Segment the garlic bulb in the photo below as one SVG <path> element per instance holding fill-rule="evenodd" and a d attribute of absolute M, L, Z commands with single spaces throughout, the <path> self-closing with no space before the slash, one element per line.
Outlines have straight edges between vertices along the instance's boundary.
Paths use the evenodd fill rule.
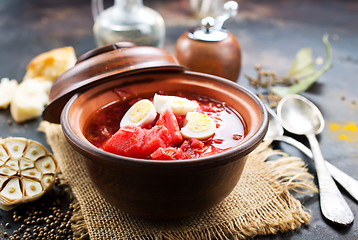
<path fill-rule="evenodd" d="M 23 138 L 10 137 L 5 139 L 0 139 L 0 208 L 7 210 L 11 209 L 18 204 L 35 200 L 42 196 L 47 190 L 51 188 L 55 180 L 55 176 L 58 170 L 58 166 L 56 161 L 54 158 L 43 145 L 35 141 Z"/>

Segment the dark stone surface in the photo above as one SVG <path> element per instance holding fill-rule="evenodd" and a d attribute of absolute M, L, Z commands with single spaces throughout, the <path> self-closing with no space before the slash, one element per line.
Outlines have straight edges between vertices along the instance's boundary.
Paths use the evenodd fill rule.
<path fill-rule="evenodd" d="M 317 104 L 327 122 L 327 127 L 319 136 L 323 154 L 326 159 L 358 180 L 358 143 L 339 140 L 329 129 L 328 125 L 334 122 L 343 123 L 354 122 L 358 125 L 358 53 L 357 49 L 358 37 L 358 2 L 351 0 L 283 1 L 285 0 L 269 1 L 252 0 L 254 1 L 240 1 L 240 11 L 237 18 L 228 22 L 225 26 L 235 34 L 243 49 L 243 63 L 241 76 L 238 83 L 249 87 L 243 74 L 255 75 L 254 66 L 259 63 L 281 75 L 286 73 L 297 51 L 305 46 L 312 47 L 314 56 L 325 56 L 325 50 L 321 40 L 324 33 L 328 33 L 335 38 L 331 39 L 334 67 L 322 76 L 304 95 Z M 38 54 L 54 48 L 70 45 L 74 47 L 78 56 L 95 47 L 92 31 L 93 20 L 91 15 L 90 0 L 55 0 L 51 1 L 39 0 L 26 1 L 14 0 L 0 0 L 0 77 L 16 78 L 19 82 L 25 73 L 26 66 L 31 59 Z M 314 194 L 304 198 L 304 206 L 312 212 L 312 219 L 310 224 L 296 231 L 265 237 L 258 237 L 262 239 L 358 239 L 358 226 L 356 221 L 349 227 L 343 228 L 332 225 L 323 219 L 319 209 L 318 196 Z M 147 1 L 145 3 L 152 6 L 162 14 L 167 24 L 167 36 L 165 48 L 173 52 L 175 41 L 184 31 L 199 24 L 199 20 L 192 17 L 189 10 L 187 1 Z M 8 110 L 0 110 L 0 137 L 17 136 L 27 137 L 45 143 L 44 135 L 36 131 L 41 118 L 23 124 L 9 123 L 11 119 Z M 358 203 L 345 192 L 344 196 L 356 217 L 358 216 Z M 294 155 L 301 155 L 298 151 L 282 143 L 274 145 Z M 0 210 L 0 222 L 5 223 L 10 215 Z M 314 166 L 308 159 L 304 158 L 308 165 L 311 173 L 315 174 Z M 306 144 L 306 139 L 294 136 Z"/>

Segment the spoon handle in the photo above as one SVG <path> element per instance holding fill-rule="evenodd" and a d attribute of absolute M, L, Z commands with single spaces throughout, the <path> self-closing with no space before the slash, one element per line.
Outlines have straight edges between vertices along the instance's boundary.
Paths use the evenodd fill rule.
<path fill-rule="evenodd" d="M 358 181 L 347 174 L 333 165 L 327 161 L 325 161 L 325 164 L 332 177 L 353 197 L 357 202 L 358 200 Z M 295 147 L 301 151 L 308 157 L 312 159 L 313 155 L 310 149 L 308 148 L 303 144 L 295 139 L 288 136 L 277 136 L 273 139 L 277 141 L 282 141 L 287 143 Z"/>
<path fill-rule="evenodd" d="M 358 201 L 358 181 L 337 168 L 333 165 L 326 161 L 325 163 L 327 168 L 331 174 L 331 175 L 347 192 L 354 198 Z"/>
<path fill-rule="evenodd" d="M 338 188 L 331 177 L 325 165 L 325 161 L 322 155 L 316 136 L 313 134 L 306 134 L 307 137 L 311 146 L 314 161 L 315 161 L 316 170 L 319 184 L 320 196 L 320 202 L 322 214 L 329 220 L 335 223 L 343 225 L 348 225 L 352 223 L 354 219 L 353 213 L 344 199 L 340 192 Z"/>
<path fill-rule="evenodd" d="M 295 147 L 305 154 L 308 157 L 312 159 L 313 159 L 313 155 L 310 149 L 300 142 L 295 139 L 288 136 L 282 135 L 284 136 L 277 136 L 276 135 L 275 140 L 280 141 L 282 141 L 287 143 Z"/>

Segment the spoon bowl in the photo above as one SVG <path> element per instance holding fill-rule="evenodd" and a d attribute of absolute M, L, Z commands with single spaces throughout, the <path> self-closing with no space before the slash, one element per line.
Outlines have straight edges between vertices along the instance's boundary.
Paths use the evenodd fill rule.
<path fill-rule="evenodd" d="M 318 108 L 311 102 L 305 98 L 299 95 L 292 95 L 288 98 L 284 98 L 281 103 L 278 107 L 278 113 L 281 115 L 280 118 L 283 119 L 282 123 L 285 129 L 289 131 L 298 135 L 315 134 L 321 133 L 324 128 L 324 119 Z"/>
<path fill-rule="evenodd" d="M 323 117 L 318 108 L 311 102 L 307 99 L 299 95 L 290 95 L 283 98 L 278 105 L 277 110 L 278 116 L 283 126 L 288 131 L 300 135 L 306 135 L 310 144 L 312 151 L 316 169 L 319 184 L 320 198 L 320 204 L 322 213 L 325 218 L 334 223 L 341 225 L 348 225 L 352 223 L 354 219 L 353 213 L 344 199 L 332 178 L 327 168 L 317 139 L 315 135 L 321 132 L 324 127 L 324 122 Z"/>

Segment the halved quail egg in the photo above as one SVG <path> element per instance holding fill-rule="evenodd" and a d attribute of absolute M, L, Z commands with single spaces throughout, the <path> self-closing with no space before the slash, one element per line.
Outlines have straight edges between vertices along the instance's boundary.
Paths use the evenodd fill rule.
<path fill-rule="evenodd" d="M 171 108 L 173 111 L 175 115 L 184 115 L 188 112 L 190 112 L 195 111 L 198 107 L 198 102 L 194 101 L 184 98 L 176 96 L 170 96 L 155 94 L 153 100 L 156 111 L 160 114 L 164 113 L 166 109 Z"/>
<path fill-rule="evenodd" d="M 152 102 L 147 99 L 143 99 L 135 103 L 125 114 L 122 119 L 120 123 L 120 127 L 129 126 L 141 126 L 141 125 L 150 123 L 154 121 L 157 115 L 155 108 Z"/>
<path fill-rule="evenodd" d="M 186 116 L 186 119 L 187 123 L 181 130 L 182 135 L 186 138 L 194 138 L 199 139 L 201 140 L 206 139 L 214 135 L 216 128 L 216 124 L 214 120 L 209 116 L 207 114 L 196 112 L 188 112 Z"/>

